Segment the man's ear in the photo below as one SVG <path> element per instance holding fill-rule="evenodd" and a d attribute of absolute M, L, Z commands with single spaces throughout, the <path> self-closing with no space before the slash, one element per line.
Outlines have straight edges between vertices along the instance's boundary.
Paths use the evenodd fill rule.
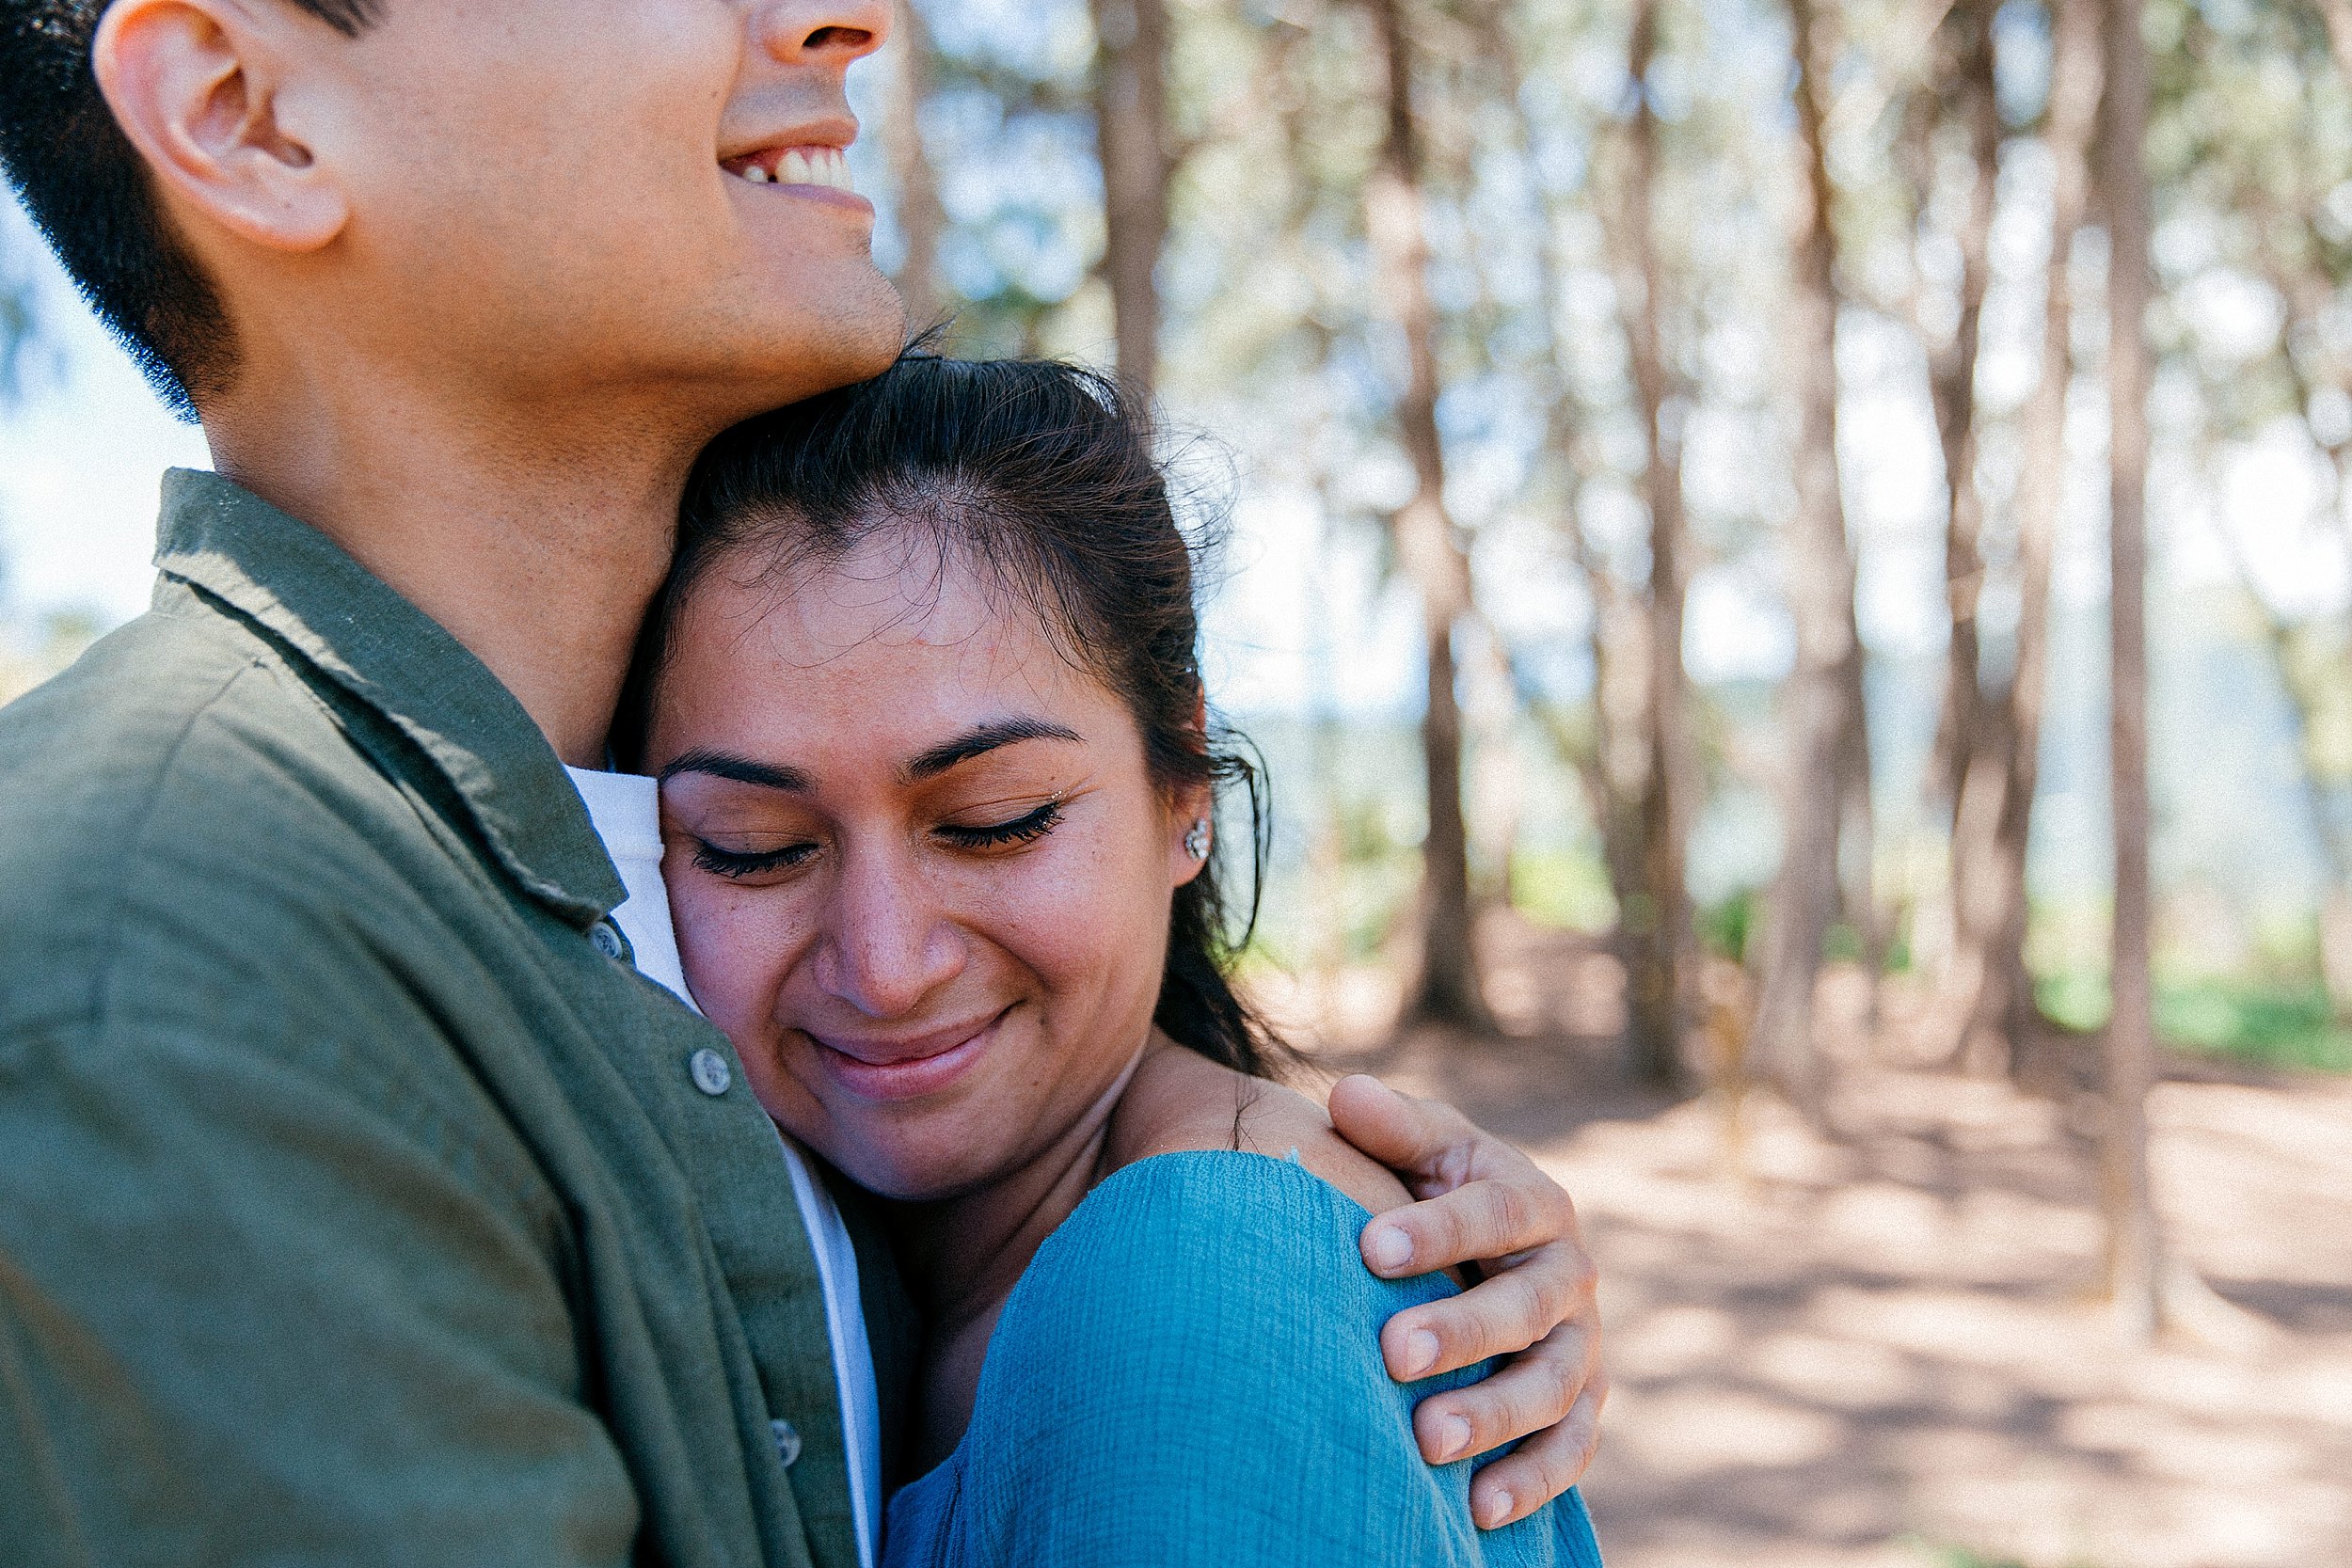
<path fill-rule="evenodd" d="M 351 214 L 346 195 L 316 159 L 284 109 L 290 71 L 295 62 L 289 31 L 310 21 L 291 7 L 250 8 L 237 0 L 114 0 L 93 40 L 93 70 L 118 122 L 168 197 L 246 242 L 287 254 L 318 250 L 342 232 Z"/>

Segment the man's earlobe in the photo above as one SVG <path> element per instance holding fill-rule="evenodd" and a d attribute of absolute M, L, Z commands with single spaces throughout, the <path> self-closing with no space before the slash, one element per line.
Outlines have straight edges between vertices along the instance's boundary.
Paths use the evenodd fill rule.
<path fill-rule="evenodd" d="M 107 103 L 172 210 L 211 223 L 249 244 L 286 253 L 313 251 L 330 243 L 349 222 L 348 198 L 281 114 L 290 61 L 266 19 L 232 0 L 115 0 L 93 40 L 92 66 Z"/>

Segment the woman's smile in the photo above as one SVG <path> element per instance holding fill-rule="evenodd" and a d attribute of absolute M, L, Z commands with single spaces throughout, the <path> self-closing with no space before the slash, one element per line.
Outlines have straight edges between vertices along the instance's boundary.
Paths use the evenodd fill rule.
<path fill-rule="evenodd" d="M 799 1032 L 812 1045 L 817 1061 L 841 1086 L 861 1099 L 880 1101 L 911 1101 L 944 1091 L 957 1083 L 989 1053 L 1010 1008 L 976 1022 L 970 1021 L 915 1034 L 854 1036 L 823 1034 L 804 1028 Z"/>

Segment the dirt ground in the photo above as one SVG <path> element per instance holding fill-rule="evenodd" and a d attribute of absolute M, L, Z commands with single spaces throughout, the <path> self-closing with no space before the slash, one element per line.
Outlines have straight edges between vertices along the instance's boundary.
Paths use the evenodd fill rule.
<path fill-rule="evenodd" d="M 1734 1125 L 1718 1100 L 1674 1102 L 1627 1087 L 1611 1044 L 1620 987 L 1610 960 L 1578 941 L 1514 927 L 1491 931 L 1492 990 L 1511 1037 L 1390 1037 L 1381 977 L 1363 974 L 1268 996 L 1274 1011 L 1335 1071 L 1368 1067 L 1405 1087 L 1443 1097 L 1525 1145 L 1576 1196 L 1599 1263 L 1613 1394 L 1586 1492 L 1612 1568 L 2352 1568 L 2352 1080 L 2258 1077 L 2174 1063 L 2151 1104 L 2160 1206 L 2170 1244 L 2205 1285 L 2187 1325 L 2151 1349 L 2128 1349 L 2091 1293 L 2100 1246 L 2087 1099 L 2035 1095 L 1902 1061 L 1906 995 L 1888 990 L 1874 1031 L 1863 982 L 1841 974 L 1824 986 L 1825 1038 L 1837 1065 L 1829 1134 L 1815 1134 L 1780 1105 L 1750 1099 Z"/>

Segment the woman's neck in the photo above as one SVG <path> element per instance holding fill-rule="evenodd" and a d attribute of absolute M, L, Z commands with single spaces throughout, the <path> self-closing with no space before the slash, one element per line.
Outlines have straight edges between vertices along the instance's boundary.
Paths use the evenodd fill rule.
<path fill-rule="evenodd" d="M 969 1421 L 989 1339 L 1006 1301 L 1038 1249 L 1112 1168 L 1107 1163 L 1111 1119 L 1144 1052 L 1142 1048 L 1083 1117 L 1025 1164 L 958 1197 L 897 1207 L 894 1227 L 898 1254 L 927 1327 L 916 1442 L 918 1469 L 927 1469 L 951 1453 Z"/>

